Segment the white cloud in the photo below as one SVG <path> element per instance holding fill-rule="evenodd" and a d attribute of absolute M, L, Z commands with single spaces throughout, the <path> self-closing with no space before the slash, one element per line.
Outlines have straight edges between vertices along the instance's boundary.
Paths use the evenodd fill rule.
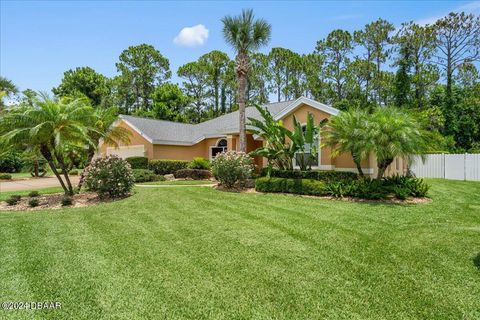
<path fill-rule="evenodd" d="M 209 34 L 209 30 L 202 24 L 197 25 L 183 28 L 179 33 L 173 40 L 174 43 L 181 46 L 190 47 L 200 46 L 204 44 L 204 43 L 208 38 Z"/>
<path fill-rule="evenodd" d="M 479 13 L 480 11 L 480 1 L 473 1 L 460 6 L 449 11 L 452 12 L 462 12 L 462 11 L 466 13 Z M 415 21 L 417 24 L 422 25 L 433 24 L 438 20 L 442 18 L 448 14 L 448 13 L 443 14 L 445 15 L 441 15 L 433 16 L 429 17 Z"/>

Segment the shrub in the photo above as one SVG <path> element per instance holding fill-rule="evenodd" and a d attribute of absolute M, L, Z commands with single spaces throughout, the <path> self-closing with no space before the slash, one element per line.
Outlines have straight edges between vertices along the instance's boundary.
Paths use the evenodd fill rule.
<path fill-rule="evenodd" d="M 101 197 L 109 196 L 113 198 L 125 196 L 130 192 L 134 185 L 134 177 L 130 165 L 124 160 L 116 156 L 108 156 L 104 158 L 98 158 L 92 161 L 92 163 L 87 167 L 86 172 L 85 185 L 86 183 L 87 188 L 97 193 Z"/>
<path fill-rule="evenodd" d="M 407 188 L 400 186 L 394 186 L 393 191 L 393 192 L 395 195 L 395 197 L 401 200 L 404 200 L 408 198 L 410 194 L 410 190 Z"/>
<path fill-rule="evenodd" d="M 38 199 L 34 198 L 33 198 L 28 201 L 28 205 L 31 207 L 35 207 L 39 206 L 40 202 Z"/>
<path fill-rule="evenodd" d="M 326 187 L 325 183 L 321 181 L 310 179 L 300 179 L 278 178 L 273 177 L 273 178 L 262 177 L 257 179 L 256 178 L 255 187 L 256 190 L 262 192 L 287 193 L 300 194 L 311 195 L 315 195 L 319 196 L 327 194 Z"/>
<path fill-rule="evenodd" d="M 32 191 L 27 195 L 32 198 L 40 196 L 40 195 L 39 191 Z"/>
<path fill-rule="evenodd" d="M 271 171 L 270 177 L 275 177 L 295 179 L 311 179 L 325 181 L 351 180 L 354 180 L 358 178 L 358 174 L 351 172 L 334 171 L 320 170 L 309 170 L 305 171 L 295 170 L 277 170 L 275 169 Z M 263 168 L 261 172 L 261 176 L 266 176 L 267 172 L 267 168 Z"/>
<path fill-rule="evenodd" d="M 196 157 L 188 164 L 188 168 L 191 169 L 195 169 L 210 170 L 211 165 L 209 161 L 207 159 L 200 157 Z"/>
<path fill-rule="evenodd" d="M 0 160 L 0 172 L 12 173 L 16 172 L 20 172 L 23 166 L 23 161 L 20 153 L 10 151 L 5 153 L 1 155 Z"/>
<path fill-rule="evenodd" d="M 326 188 L 326 193 L 334 197 L 343 197 L 352 195 L 352 193 L 355 187 L 355 183 L 352 179 L 352 181 L 348 181 L 344 180 L 346 181 L 330 181 L 326 183 L 325 190 Z"/>
<path fill-rule="evenodd" d="M 78 173 L 79 173 L 77 169 L 74 169 L 69 171 L 69 175 L 78 175 Z"/>
<path fill-rule="evenodd" d="M 213 176 L 209 170 L 197 169 L 180 169 L 182 170 L 177 170 L 174 175 L 176 179 L 185 179 L 202 180 L 209 179 Z"/>
<path fill-rule="evenodd" d="M 400 188 L 405 190 L 402 191 L 407 192 L 407 196 L 418 197 L 425 197 L 427 194 L 429 189 L 429 185 L 422 179 L 417 178 L 409 176 L 399 175 L 395 175 L 383 178 L 383 182 L 385 186 L 385 188 L 396 195 Z"/>
<path fill-rule="evenodd" d="M 6 200 L 5 200 L 8 205 L 16 205 L 21 199 L 21 195 L 12 195 Z"/>
<path fill-rule="evenodd" d="M 244 181 L 250 177 L 253 171 L 253 162 L 251 157 L 245 153 L 232 151 L 229 151 L 220 153 L 216 156 L 212 163 L 212 171 L 214 176 L 220 183 L 228 188 L 232 188 L 236 183 Z"/>
<path fill-rule="evenodd" d="M 158 180 L 157 176 L 153 171 L 145 169 L 133 169 L 132 171 L 135 183 L 136 182 L 149 182 Z"/>
<path fill-rule="evenodd" d="M 177 171 L 182 169 L 186 169 L 189 163 L 188 161 L 180 160 L 152 160 L 149 165 L 151 170 L 152 170 L 158 175 L 173 174 Z"/>
<path fill-rule="evenodd" d="M 410 192 L 410 195 L 414 197 L 426 197 L 430 186 L 422 179 L 415 178 L 411 178 L 407 183 L 407 188 Z"/>
<path fill-rule="evenodd" d="M 365 177 L 354 182 L 351 194 L 352 196 L 365 199 L 369 199 L 373 200 L 384 199 L 389 195 L 389 191 L 384 185 L 383 181 L 369 178 Z"/>
<path fill-rule="evenodd" d="M 148 159 L 147 157 L 140 156 L 137 156 L 133 157 L 129 157 L 125 159 L 130 165 L 132 169 L 148 169 L 149 164 Z"/>
<path fill-rule="evenodd" d="M 7 173 L 0 173 L 0 180 L 10 180 L 12 179 L 12 175 Z"/>
<path fill-rule="evenodd" d="M 71 206 L 73 203 L 73 198 L 69 196 L 64 196 L 61 200 L 62 207 L 63 206 Z"/>

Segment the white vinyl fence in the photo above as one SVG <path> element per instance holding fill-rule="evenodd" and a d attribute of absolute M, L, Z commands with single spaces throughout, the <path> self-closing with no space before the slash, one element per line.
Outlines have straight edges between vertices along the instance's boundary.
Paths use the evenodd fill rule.
<path fill-rule="evenodd" d="M 446 179 L 480 181 L 480 154 L 467 154 L 430 154 L 426 156 L 426 161 L 422 162 L 421 158 L 417 157 L 411 167 L 411 169 L 417 177 L 442 178 Z"/>

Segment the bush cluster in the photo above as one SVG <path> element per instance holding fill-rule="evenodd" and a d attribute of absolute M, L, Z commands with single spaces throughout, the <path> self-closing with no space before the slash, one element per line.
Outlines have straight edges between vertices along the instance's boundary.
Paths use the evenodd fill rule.
<path fill-rule="evenodd" d="M 140 156 L 136 156 L 134 157 L 129 157 L 125 159 L 130 165 L 132 169 L 149 169 L 149 161 L 147 157 Z"/>
<path fill-rule="evenodd" d="M 279 178 L 274 177 L 272 178 L 262 177 L 257 179 L 256 180 L 255 187 L 257 191 L 265 192 L 284 193 L 302 194 L 309 195 L 315 195 L 319 196 L 326 195 L 326 186 L 325 182 L 317 180 L 309 179 L 301 179 Z"/>
<path fill-rule="evenodd" d="M 32 198 L 40 196 L 40 192 L 38 191 L 32 191 L 30 192 L 29 192 L 28 196 Z"/>
<path fill-rule="evenodd" d="M 180 169 L 182 170 L 177 170 L 174 174 L 175 178 L 178 179 L 184 179 L 203 180 L 209 179 L 213 176 L 209 170 L 199 169 Z"/>
<path fill-rule="evenodd" d="M 16 205 L 21 199 L 21 195 L 12 195 L 6 200 L 5 200 L 8 205 Z"/>
<path fill-rule="evenodd" d="M 113 198 L 122 197 L 129 194 L 134 185 L 134 177 L 130 165 L 124 160 L 116 156 L 108 156 L 104 158 L 97 158 L 87 167 L 86 172 L 85 184 L 87 188 L 97 193 L 101 197 L 107 196 Z"/>
<path fill-rule="evenodd" d="M 36 207 L 40 205 L 40 203 L 39 199 L 35 198 L 32 198 L 28 201 L 28 205 L 31 207 Z"/>
<path fill-rule="evenodd" d="M 273 169 L 270 174 L 271 177 L 287 178 L 292 179 L 310 179 L 324 181 L 352 180 L 358 179 L 358 174 L 351 172 L 332 171 L 322 170 L 309 170 L 305 171 L 295 170 L 279 170 Z M 261 172 L 261 176 L 266 176 L 267 172 L 267 168 L 263 168 Z"/>
<path fill-rule="evenodd" d="M 173 174 L 177 171 L 182 169 L 186 169 L 187 168 L 189 163 L 188 161 L 180 160 L 151 160 L 149 164 L 150 169 L 153 171 L 158 175 Z"/>
<path fill-rule="evenodd" d="M 12 175 L 8 173 L 0 173 L 0 180 L 8 180 L 12 179 Z"/>
<path fill-rule="evenodd" d="M 144 169 L 133 169 L 132 172 L 133 173 L 134 181 L 138 183 L 141 182 L 147 182 L 156 181 L 160 179 L 152 170 Z"/>
<path fill-rule="evenodd" d="M 211 170 L 210 169 L 211 165 L 209 160 L 206 159 L 201 157 L 196 157 L 188 164 L 188 168 L 191 169 Z"/>
<path fill-rule="evenodd" d="M 405 176 L 393 176 L 378 180 L 369 178 L 355 179 L 345 179 L 324 181 L 308 179 L 272 178 L 262 177 L 257 179 L 255 187 L 257 191 L 266 192 L 275 192 L 290 193 L 312 195 L 329 195 L 335 197 L 340 197 L 349 196 L 359 198 L 375 200 L 378 199 L 384 199 L 390 196 L 394 196 L 399 199 L 403 200 L 409 197 L 424 197 L 428 194 L 429 187 L 424 180 Z"/>
<path fill-rule="evenodd" d="M 23 166 L 23 160 L 20 153 L 14 152 L 8 152 L 1 155 L 0 160 L 0 172 L 12 173 L 16 172 L 20 172 Z"/>
<path fill-rule="evenodd" d="M 69 196 L 64 196 L 61 200 L 62 207 L 63 206 L 69 206 L 73 204 L 73 198 Z"/>
<path fill-rule="evenodd" d="M 214 176 L 220 183 L 228 188 L 232 188 L 235 184 L 240 183 L 240 184 L 251 177 L 253 170 L 253 162 L 251 157 L 245 153 L 233 151 L 219 153 L 212 162 L 212 171 Z"/>

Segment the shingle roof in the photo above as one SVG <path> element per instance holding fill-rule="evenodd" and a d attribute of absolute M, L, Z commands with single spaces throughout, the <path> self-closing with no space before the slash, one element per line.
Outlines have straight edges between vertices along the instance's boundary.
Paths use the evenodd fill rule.
<path fill-rule="evenodd" d="M 235 111 L 198 124 L 190 124 L 144 118 L 126 115 L 122 115 L 119 117 L 125 121 L 148 140 L 154 144 L 172 144 L 191 145 L 197 143 L 206 138 L 213 137 L 220 137 L 224 136 L 228 133 L 234 133 L 239 131 L 239 112 Z M 267 104 L 263 106 L 274 116 L 279 113 L 292 103 L 292 101 L 286 101 L 282 102 Z M 258 111 L 255 107 L 248 107 L 246 110 L 246 117 L 260 119 L 260 115 Z"/>

